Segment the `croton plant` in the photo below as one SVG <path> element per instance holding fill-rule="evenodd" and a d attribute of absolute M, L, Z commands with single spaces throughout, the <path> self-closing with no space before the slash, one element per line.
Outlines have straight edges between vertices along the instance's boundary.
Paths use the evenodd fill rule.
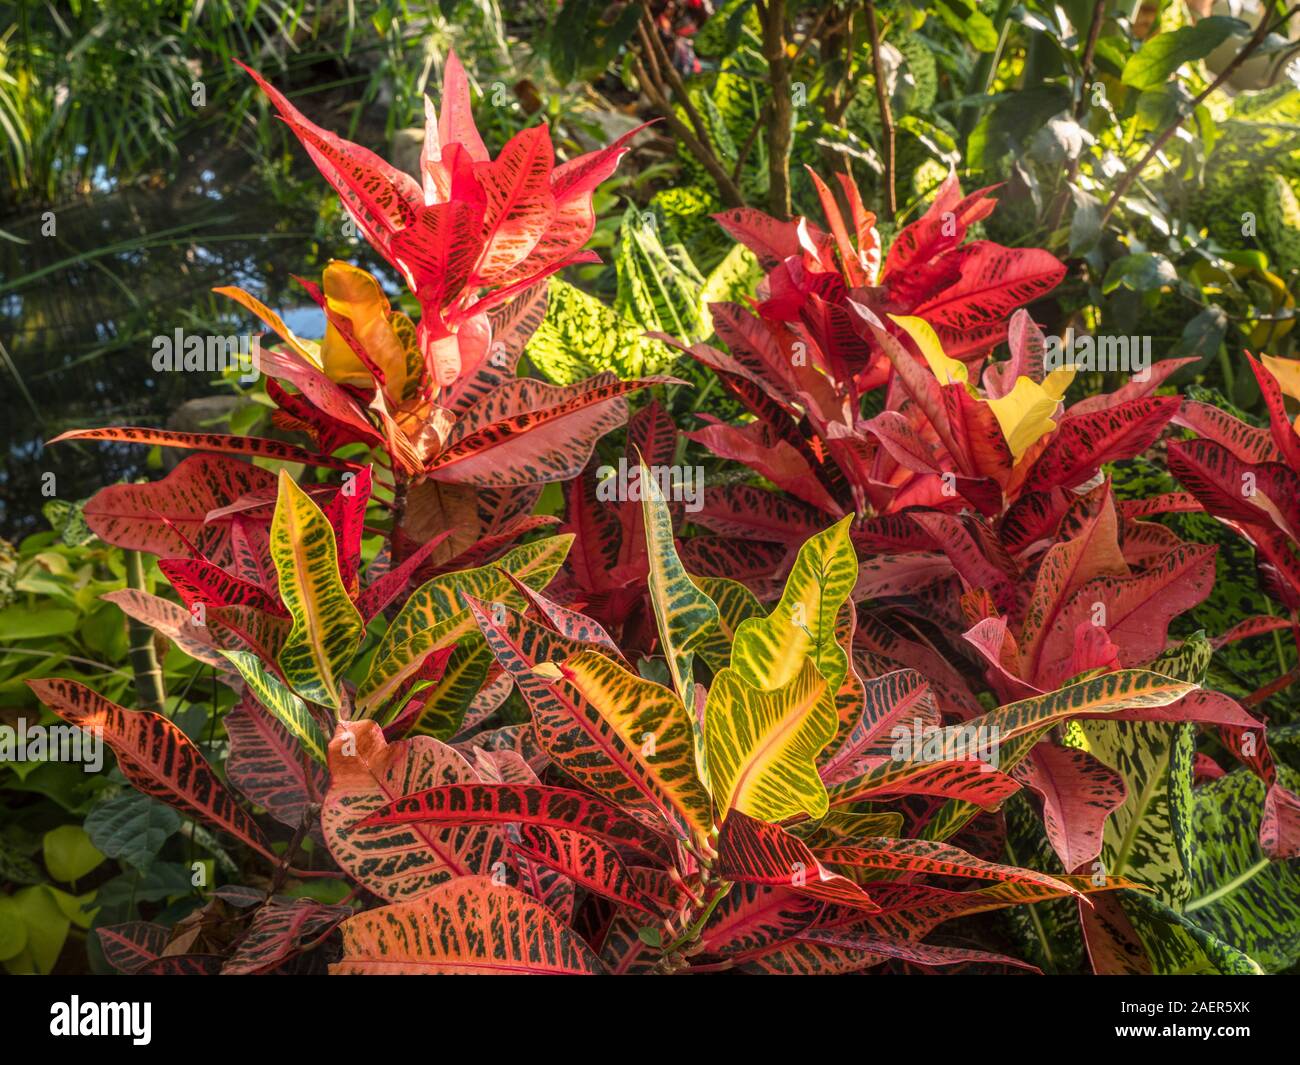
<path fill-rule="evenodd" d="M 669 342 L 709 369 L 749 413 L 733 424 L 705 416 L 681 433 L 662 399 L 675 379 L 601 376 L 562 387 L 518 374 L 521 355 L 546 312 L 547 277 L 590 256 L 594 189 L 612 174 L 631 137 L 559 165 L 547 126 L 524 129 L 492 158 L 474 126 L 467 76 L 452 56 L 414 177 L 312 123 L 252 73 L 372 246 L 415 297 L 418 322 L 393 307 L 375 276 L 340 261 L 303 286 L 327 319 L 323 340 L 303 339 L 250 293 L 222 288 L 280 338 L 260 356 L 275 438 L 125 427 L 64 434 L 194 450 L 161 481 L 105 487 L 84 510 L 103 541 L 157 556 L 172 596 L 130 587 L 109 595 L 124 612 L 211 668 L 237 695 L 215 765 L 168 715 L 118 706 L 74 678 L 31 681 L 39 700 L 70 724 L 100 731 L 130 784 L 247 849 L 237 877 L 212 892 L 223 920 L 109 925 L 96 930 L 107 961 L 124 972 L 552 973 L 813 972 L 1039 969 L 1040 955 L 1008 933 L 1027 914 L 1085 952 L 1095 972 L 1259 971 L 1269 900 L 1204 891 L 1209 877 L 1300 855 L 1300 810 L 1289 769 L 1271 756 L 1257 699 L 1245 705 L 1205 685 L 1209 656 L 1227 641 L 1285 628 L 1300 636 L 1300 445 L 1281 396 L 1300 396 L 1294 365 L 1252 361 L 1274 421 L 1265 431 L 1159 391 L 1179 359 L 1112 393 L 1067 403 L 1073 371 L 1046 369 L 1044 335 L 1024 308 L 1060 282 L 1066 268 L 1048 253 L 965 238 L 997 205 L 988 188 L 963 196 L 954 176 L 886 251 L 852 180 L 840 179 L 842 201 L 814 174 L 827 228 L 736 208 L 717 219 L 767 271 L 752 301 L 710 306 L 717 344 Z M 1152 518 L 1204 509 L 1254 544 L 1266 587 L 1284 610 L 1225 634 L 1170 635 L 1214 581 L 1214 551 Z M 1170 466 L 1189 492 L 1117 500 L 1109 464 L 1146 453 L 1173 424 L 1199 434 L 1169 445 Z M 724 474 L 694 512 L 665 497 L 656 474 L 695 446 Z M 597 479 L 597 452 L 624 458 L 637 491 L 607 500 Z M 1215 818 L 1235 802 L 1237 852 L 1215 851 Z M 565 481 L 564 518 L 534 514 L 542 485 Z M 1247 767 L 1230 774 L 1197 747 L 1198 729 Z M 306 888 L 324 879 L 349 885 L 326 903 Z"/>

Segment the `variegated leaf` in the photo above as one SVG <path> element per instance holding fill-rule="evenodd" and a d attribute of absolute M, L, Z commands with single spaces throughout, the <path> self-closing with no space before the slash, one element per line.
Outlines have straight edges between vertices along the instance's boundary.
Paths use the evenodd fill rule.
<path fill-rule="evenodd" d="M 453 644 L 469 647 L 477 640 L 474 621 L 461 596 L 465 595 L 518 607 L 523 601 L 502 571 L 508 572 L 532 588 L 544 588 L 560 567 L 574 538 L 568 534 L 543 539 L 511 550 L 496 563 L 476 569 L 456 572 L 433 578 L 414 592 L 387 630 L 372 659 L 369 672 L 358 687 L 357 705 L 363 712 L 373 713 L 420 665 L 430 651 Z"/>
<path fill-rule="evenodd" d="M 812 660 L 833 692 L 838 691 L 848 667 L 847 654 L 837 641 L 836 622 L 841 605 L 847 600 L 857 575 L 856 559 L 848 532 L 851 516 L 812 537 L 801 547 L 778 604 L 767 617 L 750 619 L 740 624 L 733 642 L 730 668 L 754 686 L 770 691 L 783 686 L 800 674 L 805 657 Z"/>
<path fill-rule="evenodd" d="M 674 546 L 672 518 L 659 484 L 649 467 L 639 463 L 642 510 L 649 564 L 648 585 L 661 644 L 675 688 L 684 705 L 689 705 L 693 698 L 693 664 L 695 652 L 718 623 L 719 615 L 717 606 L 693 581 L 682 565 Z"/>
<path fill-rule="evenodd" d="M 334 531 L 316 503 L 282 470 L 277 501 L 271 525 L 271 552 L 279 578 L 280 594 L 293 619 L 293 626 L 277 660 L 290 685 L 306 699 L 337 710 L 342 704 L 342 678 L 354 657 L 364 634 L 365 624 L 348 594 L 340 574 Z"/>
<path fill-rule="evenodd" d="M 707 697 L 704 714 L 706 759 L 713 795 L 720 811 L 736 810 L 763 821 L 779 822 L 801 814 L 817 819 L 826 813 L 828 805 L 826 790 L 815 766 L 819 753 L 833 740 L 839 724 L 832 691 L 809 657 L 804 659 L 802 670 L 782 686 L 770 691 L 755 687 L 732 667 L 716 675 Z"/>
<path fill-rule="evenodd" d="M 604 971 L 593 951 L 548 909 L 517 890 L 495 883 L 487 877 L 462 877 L 434 888 L 421 898 L 361 913 L 343 923 L 343 960 L 330 968 L 331 972 L 344 975 L 393 974 L 508 975 L 543 974 L 596 975 Z"/>
<path fill-rule="evenodd" d="M 258 702 L 279 721 L 313 758 L 323 765 L 327 759 L 327 740 L 318 723 L 300 698 L 266 669 L 255 655 L 244 651 L 222 651 L 223 655 L 236 669 Z"/>
<path fill-rule="evenodd" d="M 424 736 L 387 745 L 378 725 L 371 721 L 341 722 L 328 750 L 331 782 L 320 816 L 331 855 L 348 874 L 379 896 L 392 901 L 413 898 L 454 877 L 492 874 L 505 855 L 505 838 L 494 825 L 364 824 L 360 823 L 399 798 L 440 785 L 474 783 L 478 780 L 469 763 L 455 750 L 437 740 Z"/>
<path fill-rule="evenodd" d="M 65 679 L 42 679 L 27 682 L 39 700 L 68 723 L 100 735 L 117 756 L 120 769 L 137 789 L 241 840 L 273 862 L 279 861 L 252 817 L 242 809 L 198 749 L 173 722 L 153 712 L 126 710 L 81 684 Z"/>

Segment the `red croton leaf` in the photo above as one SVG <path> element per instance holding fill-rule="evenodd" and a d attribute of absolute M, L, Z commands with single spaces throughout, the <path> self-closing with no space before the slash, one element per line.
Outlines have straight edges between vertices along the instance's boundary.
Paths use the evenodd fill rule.
<path fill-rule="evenodd" d="M 368 817 L 402 796 L 440 785 L 476 782 L 476 774 L 461 754 L 434 738 L 421 736 L 388 745 L 375 721 L 341 722 L 329 748 L 330 786 L 320 815 L 331 854 L 343 869 L 376 894 L 391 901 L 413 898 L 454 877 L 492 873 L 494 864 L 502 860 L 506 847 L 504 835 L 491 824 L 369 824 Z"/>
<path fill-rule="evenodd" d="M 97 429 L 71 430 L 49 440 L 50 444 L 71 440 L 88 440 L 111 441 L 203 451 L 246 455 L 288 462 L 342 469 L 354 469 L 357 463 L 309 452 L 302 448 L 279 440 L 225 434 L 180 432 L 146 427 L 106 427 Z"/>
<path fill-rule="evenodd" d="M 785 888 L 812 898 L 866 912 L 874 912 L 879 909 L 864 889 L 852 881 L 822 866 L 806 844 L 777 825 L 768 824 L 732 809 L 722 826 L 718 840 L 719 873 L 724 879 L 743 884 L 754 884 Z"/>
<path fill-rule="evenodd" d="M 263 808 L 278 821 L 295 829 L 301 825 L 309 805 L 320 800 L 329 785 L 325 768 L 304 753 L 298 740 L 254 698 L 246 694 L 222 721 L 231 743 L 225 766 L 228 781 L 252 803 Z M 323 840 L 318 823 L 311 826 L 313 837 Z"/>
<path fill-rule="evenodd" d="M 596 837 L 566 828 L 522 824 L 511 846 L 520 856 L 563 874 L 578 886 L 642 913 L 657 917 L 663 908 L 638 887 L 631 873 L 617 852 L 613 848 Z"/>
<path fill-rule="evenodd" d="M 584 975 L 599 975 L 604 969 L 591 949 L 547 908 L 517 890 L 484 877 L 463 877 L 435 887 L 418 899 L 361 913 L 343 922 L 343 959 L 330 968 L 336 974 Z"/>
<path fill-rule="evenodd" d="M 120 769 L 136 788 L 220 830 L 228 832 L 273 862 L 280 862 L 252 817 L 244 811 L 190 739 L 172 721 L 153 712 L 126 710 L 83 685 L 67 679 L 41 679 L 26 682 L 39 700 L 70 724 L 100 735 L 117 757 Z"/>
<path fill-rule="evenodd" d="M 208 514 L 248 494 L 275 491 L 275 475 L 271 472 L 227 456 L 200 454 L 188 457 L 159 482 L 115 485 L 100 490 L 84 507 L 84 518 L 98 537 L 115 546 L 169 557 L 187 554 L 186 538 L 194 543 L 210 561 L 222 567 L 233 562 L 229 517 L 208 523 Z"/>
<path fill-rule="evenodd" d="M 1101 411 L 1063 417 L 1051 441 L 1030 470 L 1025 482 L 1026 490 L 1044 490 L 1058 487 L 1073 488 L 1087 480 L 1105 463 L 1139 454 L 1149 447 L 1178 410 L 1181 401 L 1175 395 L 1132 400 Z"/>
<path fill-rule="evenodd" d="M 640 823 L 599 798 L 572 789 L 537 785 L 479 783 L 441 786 L 406 795 L 371 814 L 361 823 L 362 827 L 418 823 L 441 824 L 516 823 L 575 830 L 604 839 L 624 850 L 637 852 L 643 862 L 664 863 L 669 856 L 663 839 L 647 831 Z"/>

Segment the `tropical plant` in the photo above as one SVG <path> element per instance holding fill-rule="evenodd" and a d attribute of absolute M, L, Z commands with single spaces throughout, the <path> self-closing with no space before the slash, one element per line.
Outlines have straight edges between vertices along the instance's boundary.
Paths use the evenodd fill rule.
<path fill-rule="evenodd" d="M 82 506 L 47 505 L 54 528 L 0 554 L 0 629 L 15 645 L 0 666 L 3 724 L 69 726 L 111 750 L 110 770 L 6 764 L 0 844 L 0 958 L 11 971 L 63 971 L 82 938 L 89 967 L 131 973 L 423 973 L 1280 972 L 1297 966 L 1300 759 L 1287 631 L 1300 652 L 1298 370 L 1271 356 L 1249 362 L 1270 424 L 1233 410 L 1208 381 L 1175 396 L 1174 383 L 1209 376 L 1249 406 L 1227 355 L 1230 330 L 1286 337 L 1285 240 L 1270 230 L 1266 258 L 1228 237 L 1162 229 L 1163 163 L 1236 173 L 1290 112 L 1244 93 L 1230 108 L 1241 144 L 1171 145 L 1179 89 L 1209 108 L 1267 34 L 1211 55 L 1237 25 L 1219 17 L 1116 39 L 1123 18 L 1081 9 L 733 2 L 711 17 L 693 5 L 565 3 L 538 47 L 559 77 L 600 79 L 578 111 L 526 80 L 473 112 L 476 63 L 449 55 L 409 170 L 315 124 L 258 73 L 248 72 L 340 200 L 344 232 L 363 235 L 378 258 L 329 262 L 301 287 L 324 326 L 316 341 L 284 298 L 217 288 L 276 335 L 254 349 L 261 380 L 241 389 L 229 428 L 77 427 L 58 439 L 149 445 L 165 477 L 105 486 Z M 1153 313 L 1170 289 L 1198 307 L 1198 336 L 1115 388 L 1055 355 L 1069 325 L 1099 333 L 1117 307 Z M 618 60 L 664 122 L 651 132 L 631 113 L 567 121 L 617 84 Z M 615 180 L 625 151 L 654 156 L 666 129 L 680 156 Z M 1284 224 L 1295 204 L 1274 181 L 1250 202 Z M 1115 104 L 1105 121 L 1078 101 L 1099 77 Z M 1027 145 L 1019 121 L 1041 103 L 1044 133 Z M 1088 28 L 1044 55 L 1048 26 Z M 1118 179 L 1105 206 L 1092 199 L 1107 165 Z M 1268 664 L 1240 653 L 1257 636 L 1272 643 Z M 1011 181 L 963 194 L 968 178 Z"/>
<path fill-rule="evenodd" d="M 250 848 L 276 869 L 275 884 L 240 913 L 240 933 L 215 955 L 177 954 L 157 926 L 113 926 L 99 932 L 107 954 L 135 971 L 262 971 L 283 966 L 342 922 L 341 971 L 669 971 L 742 965 L 765 971 L 852 971 L 898 957 L 924 966 L 1017 960 L 923 942 L 939 923 L 960 915 L 1059 897 L 1085 898 L 1098 889 L 1087 878 L 1049 876 L 984 860 L 925 834 L 932 817 L 874 805 L 915 795 L 993 807 L 1018 786 L 941 728 L 938 756 L 891 751 L 892 729 L 910 716 L 934 730 L 941 720 L 925 678 L 910 669 L 862 680 L 850 662 L 844 616 L 857 566 L 844 521 L 804 544 L 778 604 L 736 624 L 686 576 L 673 546 L 668 508 L 652 486 L 641 501 L 656 623 L 670 681 L 664 685 L 634 673 L 598 624 L 541 596 L 569 544 L 561 536 L 511 551 L 497 566 L 437 576 L 412 593 L 371 649 L 364 621 L 402 583 L 382 574 L 362 588 L 350 558 L 364 491 L 327 514 L 282 471 L 271 523 L 270 555 L 285 614 L 275 651 L 215 621 L 223 606 L 196 592 L 193 566 L 162 563 L 191 609 L 194 649 L 217 662 L 244 694 L 226 726 L 232 735 L 224 782 L 194 744 L 165 716 L 122 708 L 75 680 L 33 679 L 31 687 L 64 721 L 101 732 L 132 785 Z M 977 733 L 1030 744 L 1064 719 L 1169 705 L 1196 687 L 1150 671 L 1125 670 L 1010 703 L 965 724 Z M 457 648 L 483 643 L 528 703 L 530 722 L 494 729 L 459 719 L 432 724 L 419 708 L 446 675 L 451 640 Z M 275 897 L 287 877 L 346 877 L 387 903 L 352 915 L 346 906 Z M 279 854 L 235 791 L 298 829 L 289 850 Z M 316 813 L 334 868 L 295 869 L 298 845 L 313 830 Z M 271 591 L 228 574 L 228 586 L 265 601 L 244 611 L 272 617 Z M 969 893 L 917 881 L 936 875 L 984 882 Z M 696 653 L 718 665 L 707 690 L 693 679 Z"/>

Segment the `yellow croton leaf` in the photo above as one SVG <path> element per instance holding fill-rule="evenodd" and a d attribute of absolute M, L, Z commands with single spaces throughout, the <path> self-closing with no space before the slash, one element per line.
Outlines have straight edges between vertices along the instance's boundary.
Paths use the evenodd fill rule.
<path fill-rule="evenodd" d="M 366 271 L 342 261 L 330 260 L 323 273 L 323 288 L 329 312 L 345 319 L 350 323 L 354 335 L 372 361 L 385 375 L 385 390 L 390 397 L 402 398 L 407 374 L 406 350 L 391 322 L 389 302 L 377 280 Z M 374 378 L 339 330 L 330 321 L 321 345 L 321 359 L 325 373 L 335 382 L 363 387 L 373 386 Z"/>
<path fill-rule="evenodd" d="M 1036 441 L 1056 427 L 1053 416 L 1076 372 L 1070 368 L 1051 371 L 1041 384 L 1028 377 L 1018 377 L 1010 392 L 998 399 L 983 399 L 992 409 L 1013 456 L 1017 463 Z M 937 335 L 928 322 L 918 317 L 889 315 L 914 341 L 940 384 L 961 382 L 974 394 L 968 379 L 968 366 L 945 353 Z"/>
<path fill-rule="evenodd" d="M 957 382 L 968 384 L 968 367 L 960 361 L 952 358 L 945 353 L 937 335 L 928 322 L 918 317 L 909 316 L 887 315 L 891 320 L 906 332 L 919 349 L 929 367 L 941 384 Z"/>
<path fill-rule="evenodd" d="M 852 515 L 809 538 L 800 548 L 779 601 L 769 614 L 748 618 L 737 627 L 731 650 L 731 668 L 753 686 L 769 691 L 784 686 L 801 671 L 805 659 L 811 659 L 834 692 L 838 690 L 849 667 L 848 655 L 839 643 L 836 622 L 841 607 L 849 598 L 859 570 L 849 531 Z"/>
<path fill-rule="evenodd" d="M 279 593 L 294 623 L 277 657 L 283 676 L 301 698 L 338 710 L 344 701 L 342 678 L 352 662 L 365 634 L 365 622 L 348 594 L 339 570 L 337 541 L 331 524 L 310 496 L 282 469 L 279 475 L 277 499 L 270 530 L 270 555 L 277 572 Z"/>
<path fill-rule="evenodd" d="M 1017 377 L 1012 389 L 1004 396 L 986 401 L 992 409 L 1015 462 L 1019 461 L 1034 443 L 1057 426 L 1053 419 L 1063 394 L 1074 374 L 1074 370 L 1057 370 L 1049 374 L 1045 382 L 1041 384 L 1026 376 Z M 1059 375 L 1067 375 L 1063 382 Z"/>

